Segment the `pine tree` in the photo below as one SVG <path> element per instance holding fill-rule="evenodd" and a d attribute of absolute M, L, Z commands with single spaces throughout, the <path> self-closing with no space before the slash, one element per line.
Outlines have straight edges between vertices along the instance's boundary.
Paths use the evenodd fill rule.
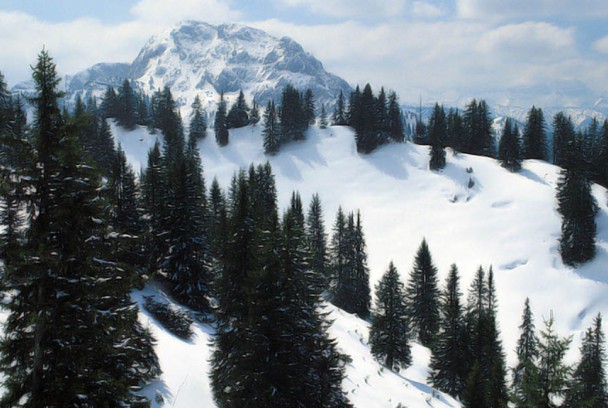
<path fill-rule="evenodd" d="M 129 80 L 125 79 L 119 89 L 117 97 L 117 112 L 116 110 L 118 124 L 129 130 L 134 129 L 137 122 L 137 98 L 132 88 Z"/>
<path fill-rule="evenodd" d="M 192 109 L 190 122 L 189 129 L 189 139 L 200 140 L 206 137 L 207 124 L 206 117 L 206 113 L 203 108 L 200 99 L 198 95 L 197 95 L 194 100 L 191 107 Z"/>
<path fill-rule="evenodd" d="M 444 168 L 446 164 L 446 154 L 444 149 L 445 141 L 447 137 L 447 123 L 444 109 L 436 103 L 431 117 L 429 121 L 428 133 L 431 146 L 429 166 L 431 170 L 439 170 Z"/>
<path fill-rule="evenodd" d="M 321 106 L 321 110 L 319 118 L 319 127 L 322 129 L 326 129 L 328 125 L 327 114 L 326 107 L 325 109 L 325 104 L 322 104 Z"/>
<path fill-rule="evenodd" d="M 334 111 L 332 115 L 332 126 L 343 126 L 348 124 L 346 116 L 346 110 L 344 96 L 341 89 Z"/>
<path fill-rule="evenodd" d="M 349 241 L 349 237 L 347 227 L 347 219 L 341 207 L 339 206 L 333 228 L 333 232 L 330 245 L 330 269 L 332 280 L 330 287 L 331 291 L 331 300 L 336 306 L 341 307 L 350 300 L 343 295 L 347 291 L 344 287 L 347 283 L 348 272 L 351 267 L 350 263 L 350 253 L 351 245 Z"/>
<path fill-rule="evenodd" d="M 573 373 L 570 385 L 569 385 L 565 400 L 565 405 L 572 407 L 581 407 L 598 408 L 608 406 L 608 391 L 606 379 L 606 374 L 604 366 L 606 361 L 605 352 L 605 336 L 602 329 L 602 320 L 600 314 L 594 319 L 593 326 L 586 331 L 580 350 L 581 358 Z"/>
<path fill-rule="evenodd" d="M 502 166 L 512 172 L 520 171 L 521 167 L 521 159 L 519 141 L 519 131 L 516 124 L 512 124 L 511 120 L 507 117 L 504 127 L 502 136 L 499 143 L 498 158 Z"/>
<path fill-rule="evenodd" d="M 519 326 L 521 333 L 517 343 L 516 351 L 518 360 L 516 367 L 512 370 L 512 400 L 517 407 L 526 407 L 538 400 L 538 390 L 535 388 L 538 380 L 538 371 L 536 365 L 538 357 L 538 340 L 535 333 L 535 327 L 533 321 L 533 317 L 528 298 L 526 298 L 524 310 L 522 318 L 522 324 Z"/>
<path fill-rule="evenodd" d="M 409 367 L 412 361 L 408 335 L 408 319 L 404 285 L 400 280 L 397 270 L 391 262 L 387 271 L 383 276 L 376 287 L 375 296 L 376 296 L 375 307 L 372 314 L 372 324 L 370 330 L 370 339 L 371 351 L 375 358 L 381 362 L 390 370 Z"/>
<path fill-rule="evenodd" d="M 594 180 L 598 183 L 605 187 L 608 186 L 608 165 L 605 164 L 608 163 L 608 120 L 605 120 L 602 125 L 599 138 L 598 145 L 597 149 L 598 151 L 595 157 L 594 168 Z"/>
<path fill-rule="evenodd" d="M 463 310 L 460 300 L 461 294 L 459 286 L 459 275 L 457 267 L 453 263 L 446 282 L 446 286 L 441 298 L 440 311 L 440 327 L 436 341 L 432 348 L 429 380 L 434 387 L 453 396 L 457 397 L 462 395 L 467 378 L 467 373 L 466 369 L 467 343 Z"/>
<path fill-rule="evenodd" d="M 277 119 L 277 115 L 273 101 L 269 101 L 264 114 L 264 128 L 262 132 L 264 148 L 265 154 L 275 155 L 279 149 L 281 140 L 280 135 L 280 127 Z"/>
<path fill-rule="evenodd" d="M 246 102 L 243 92 L 241 90 L 237 99 L 230 109 L 227 115 L 226 120 L 226 129 L 238 128 L 243 127 L 249 124 L 249 108 Z"/>
<path fill-rule="evenodd" d="M 374 96 L 370 85 L 366 84 L 363 91 L 351 107 L 352 125 L 355 131 L 355 139 L 358 152 L 366 154 L 371 152 L 382 143 L 379 130 L 378 113 L 378 107 L 377 100 Z"/>
<path fill-rule="evenodd" d="M 210 188 L 208 201 L 209 203 L 209 218 L 207 223 L 210 251 L 210 258 L 217 261 L 223 252 L 226 241 L 227 219 L 226 199 L 222 191 L 216 178 L 214 178 Z"/>
<path fill-rule="evenodd" d="M 547 407 L 557 407 L 557 400 L 564 396 L 567 389 L 571 368 L 564 364 L 563 360 L 571 342 L 571 338 L 560 338 L 553 332 L 553 315 L 545 323 L 545 329 L 541 331 L 538 346 L 538 371 L 536 388 L 539 394 L 538 406 Z"/>
<path fill-rule="evenodd" d="M 101 120 L 99 129 L 97 133 L 97 139 L 94 148 L 94 158 L 99 168 L 103 174 L 109 175 L 116 158 L 116 152 L 114 144 L 114 139 L 109 125 L 106 120 Z"/>
<path fill-rule="evenodd" d="M 423 239 L 415 257 L 414 264 L 407 287 L 407 296 L 409 303 L 410 314 L 412 321 L 412 328 L 416 333 L 420 343 L 426 347 L 430 347 L 433 343 L 437 334 L 439 327 L 439 300 L 440 294 L 437 284 L 437 268 L 434 266 L 429 248 L 425 239 Z"/>
<path fill-rule="evenodd" d="M 304 140 L 304 132 L 309 126 L 308 118 L 304 104 L 304 99 L 296 88 L 289 84 L 283 90 L 281 98 L 281 105 L 278 111 L 278 117 L 281 124 L 282 142 L 288 142 L 300 140 Z"/>
<path fill-rule="evenodd" d="M 356 219 L 356 223 L 352 235 L 353 246 L 352 251 L 354 259 L 353 266 L 353 275 L 354 291 L 352 300 L 353 306 L 351 310 L 363 319 L 369 318 L 371 298 L 369 279 L 369 269 L 367 265 L 367 253 L 360 212 L 357 210 Z"/>
<path fill-rule="evenodd" d="M 307 238 L 310 254 L 311 270 L 317 276 L 316 280 L 322 283 L 322 289 L 327 289 L 327 284 L 330 278 L 328 263 L 327 238 L 324 223 L 321 202 L 318 194 L 314 194 L 310 203 L 306 221 L 306 227 Z"/>
<path fill-rule="evenodd" d="M 144 226 L 140 217 L 141 211 L 138 198 L 139 194 L 134 173 L 127 161 L 125 154 L 120 145 L 119 145 L 112 168 L 112 171 L 109 183 L 111 195 L 110 200 L 112 204 L 111 219 L 114 229 L 122 234 L 126 238 L 124 242 L 120 242 L 116 251 L 121 261 L 130 265 L 135 268 L 140 268 L 144 266 L 145 262 L 142 251 L 142 236 Z"/>
<path fill-rule="evenodd" d="M 166 203 L 163 196 L 167 190 L 166 186 L 165 173 L 161 160 L 160 143 L 157 141 L 153 147 L 148 153 L 146 172 L 142 176 L 142 192 L 143 204 L 146 214 L 148 230 L 145 235 L 146 258 L 148 259 L 148 270 L 152 273 L 157 273 L 160 269 L 163 257 L 167 250 L 164 238 L 165 232 L 163 218 L 165 217 L 166 209 Z"/>
<path fill-rule="evenodd" d="M 466 322 L 469 342 L 468 361 L 469 373 L 463 394 L 463 401 L 471 397 L 471 392 L 479 394 L 473 398 L 480 398 L 483 403 L 480 407 L 506 407 L 508 399 L 505 379 L 506 375 L 505 357 L 503 352 L 496 320 L 496 305 L 494 281 L 491 267 L 486 281 L 484 269 L 480 267 L 470 288 L 467 307 Z"/>
<path fill-rule="evenodd" d="M 167 206 L 167 236 L 168 252 L 165 257 L 167 276 L 169 280 L 171 292 L 177 300 L 196 311 L 206 313 L 210 311 L 209 300 L 210 296 L 211 276 L 208 255 L 208 245 L 206 231 L 204 227 L 206 212 L 206 195 L 204 179 L 197 148 L 191 142 L 186 153 L 172 170 L 171 180 L 169 184 L 170 200 Z"/>
<path fill-rule="evenodd" d="M 462 152 L 490 157 L 495 157 L 495 151 L 488 105 L 484 100 L 476 101 L 474 98 L 465 108 L 463 119 L 463 123 L 466 135 Z"/>
<path fill-rule="evenodd" d="M 249 116 L 249 123 L 254 126 L 258 124 L 260 119 L 259 108 L 256 99 L 254 98 L 252 103 L 252 107 Z"/>
<path fill-rule="evenodd" d="M 118 97 L 113 87 L 109 86 L 104 94 L 102 98 L 102 102 L 100 108 L 102 115 L 103 119 L 112 118 L 117 118 L 119 106 Z"/>
<path fill-rule="evenodd" d="M 524 152 L 524 159 L 530 159 L 547 160 L 546 130 L 546 126 L 542 109 L 533 106 L 528 113 L 527 119 L 523 134 Z"/>
<path fill-rule="evenodd" d="M 218 102 L 217 109 L 215 117 L 214 128 L 216 141 L 219 146 L 226 146 L 229 142 L 229 133 L 227 128 L 226 119 L 226 103 L 224 99 L 223 91 L 220 95 L 220 101 Z"/>
<path fill-rule="evenodd" d="M 568 167 L 573 158 L 572 156 L 575 148 L 575 133 L 573 124 L 570 118 L 566 116 L 563 112 L 560 112 L 554 116 L 553 123 L 553 162 L 557 165 L 563 167 Z"/>
<path fill-rule="evenodd" d="M 390 138 L 394 141 L 400 143 L 405 141 L 405 135 L 403 123 L 397 94 L 393 91 L 388 94 L 388 133 Z"/>
<path fill-rule="evenodd" d="M 458 110 L 454 109 L 450 109 L 447 116 L 447 137 L 446 146 L 450 146 L 455 154 L 463 150 L 465 132 L 463 120 Z"/>
<path fill-rule="evenodd" d="M 307 127 L 315 124 L 316 115 L 315 114 L 315 106 L 314 97 L 311 89 L 307 89 L 304 96 L 303 106 L 304 114 L 307 125 Z"/>
<path fill-rule="evenodd" d="M 137 320 L 137 308 L 130 298 L 129 270 L 113 259 L 114 236 L 110 233 L 106 208 L 99 198 L 100 178 L 93 167 L 84 163 L 77 136 L 64 126 L 58 106 L 60 94 L 56 91 L 59 82 L 54 63 L 44 49 L 40 54 L 33 73 L 37 94 L 32 100 L 36 115 L 34 145 L 37 152 L 35 197 L 36 211 L 30 222 L 27 242 L 19 264 L 14 264 L 4 282 L 16 294 L 5 307 L 10 312 L 5 327 L 5 336 L 0 343 L 0 369 L 7 379 L 1 406 L 114 406 L 143 404 L 146 399 L 132 394 L 133 389 L 159 374 L 159 365 L 153 350 L 151 337 Z"/>
<path fill-rule="evenodd" d="M 560 242 L 560 254 L 565 265 L 573 266 L 584 263 L 594 258 L 596 253 L 595 243 L 596 231 L 595 215 L 599 209 L 591 192 L 591 186 L 581 165 L 575 165 L 570 159 L 570 167 L 561 171 L 557 187 L 558 211 L 562 217 L 562 222 Z"/>

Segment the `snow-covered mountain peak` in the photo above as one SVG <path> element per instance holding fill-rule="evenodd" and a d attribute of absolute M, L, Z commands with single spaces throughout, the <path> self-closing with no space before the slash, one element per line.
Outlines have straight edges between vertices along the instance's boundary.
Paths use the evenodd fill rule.
<path fill-rule="evenodd" d="M 277 99 L 283 87 L 289 83 L 299 88 L 311 88 L 318 101 L 329 102 L 335 99 L 340 90 L 347 92 L 351 89 L 345 81 L 325 71 L 322 64 L 297 43 L 288 37 L 276 38 L 258 29 L 238 24 L 224 24 L 216 26 L 196 21 L 183 21 L 161 34 L 152 37 L 142 49 L 131 66 L 129 77 L 136 80 L 142 90 L 152 92 L 165 86 L 170 86 L 180 106 L 189 105 L 197 94 L 209 105 L 216 104 L 220 92 L 224 92 L 229 100 L 242 89 L 250 99 L 254 97 L 262 104 L 272 98 Z"/>

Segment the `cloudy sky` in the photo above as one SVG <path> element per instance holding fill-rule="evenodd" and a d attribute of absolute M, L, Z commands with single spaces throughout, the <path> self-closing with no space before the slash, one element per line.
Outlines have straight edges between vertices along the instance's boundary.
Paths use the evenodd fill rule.
<path fill-rule="evenodd" d="M 29 66 L 44 45 L 56 60 L 60 74 L 73 74 L 97 62 L 131 62 L 149 37 L 184 19 L 194 19 L 211 23 L 240 22 L 263 29 L 274 35 L 292 37 L 323 62 L 327 69 L 343 77 L 352 84 L 369 82 L 375 87 L 384 86 L 397 91 L 403 100 L 416 101 L 420 96 L 446 100 L 469 96 L 485 97 L 496 91 L 512 90 L 513 96 L 523 89 L 532 89 L 541 93 L 563 88 L 565 93 L 591 92 L 594 97 L 608 92 L 608 1 L 604 0 L 245 0 L 26 0 L 0 0 L 0 69 L 10 86 L 31 76 Z"/>

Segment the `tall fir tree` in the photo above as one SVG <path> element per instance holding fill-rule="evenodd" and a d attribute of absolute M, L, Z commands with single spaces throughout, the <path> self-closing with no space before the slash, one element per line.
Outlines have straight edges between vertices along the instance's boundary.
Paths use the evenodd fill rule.
<path fill-rule="evenodd" d="M 606 407 L 608 404 L 608 387 L 606 379 L 605 364 L 606 360 L 605 351 L 605 336 L 602 327 L 602 319 L 599 314 L 594 320 L 593 325 L 585 333 L 580 350 L 581 358 L 573 373 L 571 381 L 566 394 L 565 405 L 571 407 L 584 407 L 595 408 Z"/>
<path fill-rule="evenodd" d="M 530 159 L 547 160 L 546 124 L 545 122 L 543 113 L 541 108 L 537 108 L 533 106 L 528 113 L 528 114 L 523 134 L 523 143 L 524 159 Z"/>
<path fill-rule="evenodd" d="M 303 109 L 306 122 L 307 122 L 307 126 L 311 126 L 315 124 L 316 120 L 316 116 L 315 111 L 316 110 L 313 92 L 311 89 L 306 89 L 303 100 Z"/>
<path fill-rule="evenodd" d="M 563 112 L 559 112 L 554 116 L 553 123 L 553 163 L 561 167 L 569 167 L 572 160 L 575 148 L 575 133 L 573 124 L 570 117 L 567 117 Z"/>
<path fill-rule="evenodd" d="M 281 141 L 281 133 L 275 106 L 273 101 L 269 101 L 264 114 L 264 127 L 262 133 L 264 149 L 265 154 L 275 155 L 279 149 Z"/>
<path fill-rule="evenodd" d="M 537 365 L 538 369 L 536 388 L 538 391 L 538 400 L 535 406 L 550 407 L 554 407 L 559 406 L 558 402 L 566 393 L 571 372 L 571 368 L 565 364 L 563 360 L 571 342 L 571 338 L 561 338 L 554 332 L 553 325 L 554 322 L 552 314 L 549 319 L 545 323 L 545 328 L 541 331 L 538 344 L 538 354 L 539 356 Z"/>
<path fill-rule="evenodd" d="M 216 141 L 219 146 L 226 146 L 229 142 L 229 134 L 226 121 L 227 120 L 226 105 L 223 92 L 221 92 L 219 101 L 217 107 L 214 124 L 214 129 Z"/>
<path fill-rule="evenodd" d="M 535 328 L 533 320 L 533 316 L 528 298 L 526 298 L 522 319 L 522 323 L 519 327 L 521 333 L 517 343 L 516 351 L 517 355 L 517 364 L 512 371 L 512 395 L 511 399 L 516 407 L 527 407 L 538 401 L 538 390 L 535 388 L 538 380 L 538 371 L 536 365 L 538 357 L 538 339 L 535 332 Z"/>
<path fill-rule="evenodd" d="M 137 97 L 133 89 L 129 80 L 125 79 L 118 91 L 116 117 L 118 124 L 129 130 L 134 129 L 137 123 Z"/>
<path fill-rule="evenodd" d="M 434 387 L 455 397 L 461 397 L 467 378 L 467 340 L 463 308 L 461 304 L 460 279 L 457 267 L 454 263 L 450 269 L 445 289 L 441 296 L 440 313 L 440 327 L 436 341 L 432 348 L 429 381 Z"/>
<path fill-rule="evenodd" d="M 343 126 L 348 124 L 346 113 L 346 109 L 344 97 L 342 90 L 341 89 L 336 103 L 331 122 L 332 126 Z"/>
<path fill-rule="evenodd" d="M 243 127 L 249 124 L 249 112 L 250 110 L 243 93 L 241 89 L 237 98 L 237 99 L 231 107 L 227 115 L 226 120 L 226 126 L 228 129 L 237 128 Z"/>
<path fill-rule="evenodd" d="M 431 117 L 429 121 L 428 131 L 429 139 L 431 146 L 429 166 L 431 170 L 439 170 L 444 168 L 446 164 L 445 142 L 447 137 L 447 123 L 444 108 L 436 103 Z"/>
<path fill-rule="evenodd" d="M 569 167 L 561 171 L 556 193 L 558 205 L 558 211 L 562 217 L 561 236 L 559 242 L 559 251 L 565 265 L 573 266 L 587 262 L 595 257 L 596 252 L 595 243 L 597 231 L 595 216 L 598 211 L 597 203 L 591 192 L 591 185 L 583 166 L 578 164 L 574 164 L 571 158 Z"/>
<path fill-rule="evenodd" d="M 321 202 L 318 194 L 314 194 L 310 203 L 306 220 L 306 228 L 307 238 L 310 254 L 310 267 L 312 271 L 316 276 L 315 280 L 321 283 L 323 291 L 327 289 L 330 277 L 329 273 L 327 239 L 324 222 Z"/>
<path fill-rule="evenodd" d="M 439 328 L 439 298 L 440 294 L 437 281 L 437 269 L 433 263 L 431 255 L 426 239 L 423 239 L 416 254 L 413 267 L 407 285 L 407 297 L 409 302 L 408 306 L 410 313 L 412 324 L 412 329 L 416 334 L 421 344 L 427 347 L 431 347 Z"/>
<path fill-rule="evenodd" d="M 349 271 L 352 266 L 350 263 L 350 251 L 351 245 L 348 230 L 347 219 L 341 207 L 339 207 L 336 214 L 336 218 L 334 223 L 330 246 L 330 268 L 332 281 L 330 287 L 331 292 L 330 296 L 331 300 L 336 306 L 341 307 L 350 300 L 343 295 L 346 293 L 345 287 Z"/>
<path fill-rule="evenodd" d="M 369 269 L 367 265 L 367 252 L 365 239 L 362 224 L 360 211 L 357 211 L 354 229 L 352 232 L 352 238 L 353 246 L 352 250 L 353 256 L 353 275 L 354 291 L 352 300 L 353 304 L 352 311 L 364 319 L 369 318 L 370 310 L 371 297 L 369 279 Z"/>
<path fill-rule="evenodd" d="M 251 112 L 250 110 L 249 119 L 249 123 L 254 126 L 258 124 L 260 120 L 259 107 L 255 98 L 254 96 L 252 103 Z"/>
<path fill-rule="evenodd" d="M 110 234 L 108 215 L 104 204 L 99 198 L 100 178 L 93 167 L 84 163 L 77 136 L 63 122 L 59 111 L 57 87 L 59 83 L 55 65 L 47 52 L 43 49 L 33 70 L 37 93 L 32 99 L 35 108 L 34 145 L 37 155 L 36 162 L 31 164 L 36 169 L 34 201 L 36 210 L 28 229 L 28 239 L 20 262 L 13 265 L 5 281 L 15 295 L 5 307 L 10 312 L 5 327 L 5 336 L 0 343 L 0 369 L 7 378 L 1 402 L 2 406 L 114 406 L 144 404 L 145 398 L 132 394 L 133 389 L 159 374 L 159 367 L 150 336 L 137 320 L 137 308 L 130 298 L 129 269 L 118 263 L 113 256 L 114 239 L 121 239 Z"/>
<path fill-rule="evenodd" d="M 322 129 L 326 129 L 328 126 L 327 112 L 326 109 L 324 102 L 321 106 L 321 109 L 319 117 L 319 127 Z"/>
<path fill-rule="evenodd" d="M 501 165 L 510 171 L 515 172 L 521 170 L 521 158 L 519 136 L 519 131 L 517 125 L 512 123 L 511 119 L 507 118 L 504 125 L 503 133 L 499 142 L 498 159 L 501 163 Z"/>
<path fill-rule="evenodd" d="M 446 146 L 450 146 L 455 154 L 462 151 L 464 144 L 465 130 L 464 126 L 463 119 L 460 113 L 457 109 L 450 109 L 447 116 L 447 137 Z"/>
<path fill-rule="evenodd" d="M 206 137 L 207 126 L 206 113 L 202 106 L 202 104 L 199 96 L 197 95 L 194 100 L 191 106 L 192 110 L 188 133 L 190 139 L 200 140 Z"/>
<path fill-rule="evenodd" d="M 391 91 L 388 96 L 388 133 L 390 138 L 394 141 L 400 143 L 405 141 L 405 134 L 403 122 L 401 114 L 401 110 L 399 106 L 399 102 L 397 94 L 393 91 Z"/>
<path fill-rule="evenodd" d="M 463 145 L 463 152 L 478 155 L 490 157 L 495 157 L 495 150 L 489 110 L 487 103 L 483 100 L 478 101 L 474 99 L 465 107 L 463 118 L 463 124 L 466 136 Z"/>
<path fill-rule="evenodd" d="M 466 323 L 469 349 L 467 355 L 469 371 L 463 392 L 463 401 L 473 397 L 482 401 L 480 407 L 507 407 L 508 397 L 506 383 L 506 370 L 505 359 L 496 319 L 496 303 L 493 273 L 491 267 L 487 276 L 480 266 L 470 289 L 465 319 Z M 465 406 L 476 406 L 465 402 Z"/>
<path fill-rule="evenodd" d="M 373 311 L 369 339 L 372 355 L 390 370 L 410 367 L 412 360 L 409 338 L 408 315 L 405 294 L 405 288 L 399 277 L 397 270 L 391 262 L 387 271 L 382 277 L 376 287 L 375 295 L 376 299 Z"/>

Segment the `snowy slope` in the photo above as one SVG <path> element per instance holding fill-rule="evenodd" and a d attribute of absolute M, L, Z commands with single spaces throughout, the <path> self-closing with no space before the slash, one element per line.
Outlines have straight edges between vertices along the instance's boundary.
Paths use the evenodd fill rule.
<path fill-rule="evenodd" d="M 555 166 L 537 161 L 527 161 L 520 173 L 512 174 L 501 168 L 493 159 L 448 153 L 448 166 L 441 172 L 428 171 L 428 148 L 410 144 L 384 146 L 368 156 L 357 155 L 351 128 L 310 129 L 306 141 L 289 144 L 274 158 L 263 155 L 260 128 L 247 127 L 231 131 L 229 146 L 218 148 L 212 134 L 199 143 L 207 183 L 215 176 L 225 187 L 237 168 L 270 161 L 276 177 L 280 206 L 285 207 L 293 190 L 299 190 L 305 203 L 318 191 L 323 204 L 326 228 L 330 230 L 339 204 L 347 211 L 361 209 L 368 250 L 373 287 L 392 259 L 405 281 L 411 269 L 415 253 L 423 237 L 427 239 L 443 285 L 451 263 L 457 263 L 461 274 L 461 289 L 465 294 L 479 266 L 494 268 L 499 304 L 499 320 L 504 346 L 510 366 L 514 363 L 514 352 L 524 299 L 530 297 L 538 328 L 553 310 L 556 321 L 554 327 L 561 336 L 574 335 L 568 359 L 572 362 L 577 359 L 581 335 L 597 313 L 608 314 L 608 214 L 605 189 L 595 186 L 593 190 L 600 208 L 598 216 L 598 256 L 594 261 L 577 269 L 564 267 L 557 251 L 560 232 L 560 219 L 555 209 L 555 187 L 559 172 Z M 408 406 L 427 406 L 421 401 L 433 395 L 425 385 L 428 351 L 416 345 L 414 349 L 416 365 L 403 373 L 405 379 L 386 372 L 380 376 L 364 344 L 367 338 L 366 324 L 340 311 L 333 311 L 331 317 L 336 320 L 331 330 L 342 349 L 354 358 L 343 387 L 358 406 L 370 406 L 368 401 L 402 401 L 407 391 L 418 394 L 405 402 Z M 152 145 L 155 136 L 142 137 L 119 131 L 118 138 L 128 150 L 132 148 L 142 152 Z M 474 180 L 474 187 L 468 188 L 469 178 Z"/>

